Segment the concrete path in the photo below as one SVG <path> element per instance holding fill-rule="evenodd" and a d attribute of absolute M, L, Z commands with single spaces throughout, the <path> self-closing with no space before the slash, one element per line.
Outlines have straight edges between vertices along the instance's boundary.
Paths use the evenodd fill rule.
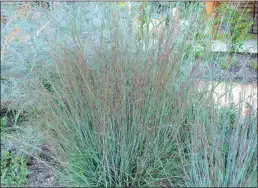
<path fill-rule="evenodd" d="M 245 117 L 252 110 L 253 112 L 257 112 L 257 84 L 246 84 L 232 83 L 232 85 L 226 82 L 220 82 L 222 83 L 214 82 L 203 82 L 205 81 L 201 82 L 199 86 L 199 87 L 201 91 L 201 88 L 205 87 L 205 91 L 208 87 L 210 89 L 214 89 L 213 95 L 213 99 L 214 99 L 219 108 L 228 107 L 229 107 L 231 103 L 235 104 L 237 109 L 238 109 L 242 112 L 241 115 L 241 119 Z"/>
<path fill-rule="evenodd" d="M 238 52 L 243 53 L 256 53 L 257 55 L 257 40 L 249 40 L 245 41 L 242 47 Z M 226 41 L 219 40 L 216 40 L 212 41 L 212 51 L 215 52 L 229 52 L 230 50 L 230 45 L 225 42 Z"/>

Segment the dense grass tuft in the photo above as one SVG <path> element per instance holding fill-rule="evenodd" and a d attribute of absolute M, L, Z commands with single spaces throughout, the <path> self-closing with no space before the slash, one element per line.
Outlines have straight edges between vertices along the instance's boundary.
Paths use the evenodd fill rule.
<path fill-rule="evenodd" d="M 136 29 L 132 15 L 123 13 L 117 4 L 109 4 L 105 9 L 108 13 L 101 24 L 101 29 L 97 30 L 95 37 L 84 35 L 77 19 L 81 16 L 81 7 L 74 5 L 72 9 L 67 9 L 70 26 L 67 34 L 71 38 L 59 39 L 51 45 L 53 50 L 49 53 L 50 61 L 55 65 L 51 72 L 44 71 L 44 83 L 37 85 L 42 98 L 38 105 L 43 109 L 40 118 L 45 120 L 41 127 L 48 142 L 55 147 L 57 156 L 61 163 L 62 177 L 66 185 L 75 186 L 191 186 L 252 186 L 258 184 L 254 177 L 257 170 L 257 152 L 256 147 L 257 133 L 254 117 L 246 118 L 244 122 L 240 121 L 240 111 L 222 112 L 212 99 L 213 91 L 204 86 L 201 92 L 198 88 L 200 79 L 206 74 L 212 80 L 213 76 L 208 64 L 211 57 L 210 48 L 210 23 L 203 15 L 203 8 L 199 2 L 179 7 L 187 23 L 185 26 L 172 18 L 168 20 L 166 26 L 154 33 L 148 30 L 151 23 L 151 11 L 146 4 L 143 27 Z"/>

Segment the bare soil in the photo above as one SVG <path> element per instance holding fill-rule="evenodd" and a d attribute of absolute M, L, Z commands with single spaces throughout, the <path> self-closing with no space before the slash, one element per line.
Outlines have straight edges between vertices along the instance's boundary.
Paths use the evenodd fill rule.
<path fill-rule="evenodd" d="M 43 162 L 49 164 L 49 165 L 53 165 L 54 161 L 52 157 L 50 156 L 52 155 L 50 151 L 46 145 L 45 145 L 41 147 L 42 151 L 37 154 L 33 157 L 29 157 L 27 164 L 28 168 L 31 173 L 27 177 L 25 187 L 64 187 L 59 184 L 58 179 L 53 169 L 44 164 L 43 163 Z"/>

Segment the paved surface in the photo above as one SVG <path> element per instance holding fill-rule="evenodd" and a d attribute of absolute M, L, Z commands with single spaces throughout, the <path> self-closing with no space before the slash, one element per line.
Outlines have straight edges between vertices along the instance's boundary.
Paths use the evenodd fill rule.
<path fill-rule="evenodd" d="M 249 41 L 245 41 L 242 47 L 238 52 L 243 53 L 257 53 L 257 40 L 247 40 Z M 230 45 L 228 44 L 224 41 L 220 40 L 216 40 L 212 41 L 212 51 L 215 52 L 229 52 L 230 50 Z"/>

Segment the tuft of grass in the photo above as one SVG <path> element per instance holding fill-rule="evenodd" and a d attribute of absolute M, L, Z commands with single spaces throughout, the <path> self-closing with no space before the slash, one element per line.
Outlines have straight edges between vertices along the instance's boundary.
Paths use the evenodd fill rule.
<path fill-rule="evenodd" d="M 8 187 L 20 187 L 24 186 L 25 181 L 28 174 L 29 174 L 29 169 L 28 171 L 26 163 L 26 159 L 24 156 L 20 155 L 17 156 L 9 152 L 7 152 L 1 155 L 1 186 Z"/>
<path fill-rule="evenodd" d="M 205 73 L 212 80 L 214 75 L 210 68 L 209 61 L 212 55 L 209 49 L 212 38 L 206 31 L 212 28 L 212 19 L 208 21 L 203 15 L 202 3 L 176 4 L 182 13 L 181 17 L 185 24 L 175 24 L 171 18 L 165 28 L 154 35 L 148 30 L 151 23 L 151 13 L 142 14 L 146 28 L 145 32 L 141 32 L 141 28 L 134 25 L 133 18 L 134 6 L 132 6 L 132 14 L 126 14 L 117 3 L 93 4 L 97 6 L 104 6 L 104 17 L 99 27 L 94 27 L 94 35 L 87 29 L 92 26 L 85 24 L 87 20 L 83 20 L 87 13 L 84 8 L 87 3 L 76 3 L 71 5 L 61 4 L 55 11 L 60 8 L 63 14 L 62 26 L 55 25 L 51 36 L 47 35 L 51 50 L 47 51 L 47 61 L 52 63 L 52 67 L 39 70 L 39 79 L 35 79 L 35 89 L 40 98 L 37 105 L 40 110 L 33 122 L 38 122 L 45 139 L 55 150 L 56 157 L 61 165 L 57 168 L 63 184 L 74 187 L 99 186 L 133 187 L 148 186 L 250 186 L 255 185 L 254 175 L 257 171 L 257 154 L 255 142 L 257 138 L 253 116 L 241 123 L 240 118 L 241 112 L 233 110 L 228 113 L 222 113 L 212 98 L 214 92 L 204 85 L 200 92 L 199 83 Z M 201 49 L 189 48 L 189 43 L 193 46 L 201 46 Z M 142 33 L 140 40 L 136 40 L 138 33 Z M 150 6 L 147 2 L 146 7 L 151 10 Z M 196 62 L 196 55 L 201 57 Z"/>
<path fill-rule="evenodd" d="M 87 46 L 73 41 L 73 48 L 58 44 L 51 56 L 56 68 L 57 77 L 53 80 L 46 72 L 45 76 L 53 91 L 51 94 L 43 84 L 39 84 L 42 100 L 40 104 L 43 109 L 42 117 L 47 117 L 42 127 L 48 140 L 56 149 L 64 169 L 63 180 L 67 185 L 76 186 L 162 186 L 166 184 L 176 186 L 183 181 L 182 171 L 175 141 L 175 137 L 188 110 L 188 104 L 191 100 L 188 96 L 187 92 L 196 93 L 190 88 L 198 79 L 200 63 L 189 65 L 183 71 L 183 63 L 191 56 L 185 57 L 183 53 L 185 40 L 191 40 L 192 33 L 186 30 L 183 41 L 179 43 L 174 34 L 176 31 L 172 24 L 164 29 L 164 32 L 159 34 L 159 38 L 155 39 L 148 31 L 144 33 L 140 41 L 128 41 L 128 38 L 136 39 L 137 31 L 123 32 L 130 31 L 132 20 L 128 17 L 126 23 L 121 28 L 121 22 L 126 20 L 119 19 L 119 13 L 113 3 L 111 9 L 111 14 L 107 14 L 107 21 L 103 28 L 112 28 L 112 30 L 103 30 L 97 43 L 91 39 Z M 75 40 L 80 33 L 72 31 Z M 145 24 L 151 23 L 147 18 Z M 178 46 L 174 51 L 174 45 Z"/>
<path fill-rule="evenodd" d="M 196 186 L 205 187 L 237 187 L 241 186 L 246 187 L 257 187 L 257 179 L 255 178 L 257 173 L 257 150 L 256 146 L 257 138 L 257 130 L 255 114 L 249 115 L 242 121 L 239 114 L 234 111 L 231 107 L 218 110 L 210 106 L 203 109 L 198 109 L 197 117 L 192 121 L 190 123 L 190 135 L 184 143 L 178 144 L 183 148 L 187 148 L 187 153 L 182 153 L 182 157 L 185 168 L 186 176 L 188 179 L 185 186 L 196 187 Z M 208 101 L 204 101 L 207 103 L 213 104 Z"/>

